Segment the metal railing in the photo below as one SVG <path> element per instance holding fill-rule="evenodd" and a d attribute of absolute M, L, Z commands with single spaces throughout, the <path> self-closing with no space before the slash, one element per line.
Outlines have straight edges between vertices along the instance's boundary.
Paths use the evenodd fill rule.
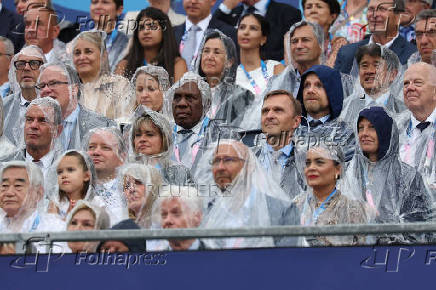
<path fill-rule="evenodd" d="M 278 237 L 323 236 L 377 235 L 384 234 L 413 233 L 431 233 L 436 232 L 436 223 L 410 223 L 406 224 L 364 224 L 342 225 L 314 226 L 279 226 L 252 228 L 216 229 L 157 229 L 151 230 L 147 229 L 133 230 L 104 230 L 82 231 L 47 232 L 25 233 L 16 233 L 0 234 L 0 243 L 10 243 L 15 242 L 17 251 L 30 241 L 34 242 L 43 241 L 50 244 L 54 242 L 75 241 L 95 241 L 118 240 L 141 239 L 147 240 L 162 239 L 180 239 L 203 238 L 257 237 L 266 236 Z"/>

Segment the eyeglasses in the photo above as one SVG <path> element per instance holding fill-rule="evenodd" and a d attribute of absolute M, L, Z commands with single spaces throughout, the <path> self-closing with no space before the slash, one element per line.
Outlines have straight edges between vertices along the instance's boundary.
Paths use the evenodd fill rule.
<path fill-rule="evenodd" d="M 47 83 L 40 83 L 36 85 L 35 86 L 36 89 L 41 90 L 45 88 L 46 86 L 50 89 L 52 89 L 59 85 L 64 84 L 70 84 L 67 82 L 55 81 L 51 81 Z"/>
<path fill-rule="evenodd" d="M 210 161 L 210 164 L 213 166 L 218 166 L 222 161 L 225 166 L 236 163 L 237 162 L 244 161 L 246 160 L 236 157 L 224 156 L 226 157 L 217 157 Z"/>
<path fill-rule="evenodd" d="M 16 69 L 21 70 L 25 69 L 26 65 L 29 64 L 31 69 L 34 70 L 38 70 L 43 63 L 43 62 L 39 60 L 32 60 L 28 61 L 20 60 L 14 62 L 14 65 Z"/>
<path fill-rule="evenodd" d="M 421 38 L 425 35 L 429 38 L 435 38 L 436 36 L 436 29 L 431 29 L 433 30 L 425 31 L 415 31 L 416 38 L 419 39 L 423 39 Z"/>

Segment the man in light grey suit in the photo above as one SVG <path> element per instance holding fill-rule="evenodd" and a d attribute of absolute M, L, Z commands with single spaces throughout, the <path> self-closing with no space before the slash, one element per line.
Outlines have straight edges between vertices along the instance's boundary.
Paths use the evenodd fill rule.
<path fill-rule="evenodd" d="M 43 52 L 39 47 L 32 45 L 24 48 L 12 58 L 9 74 L 10 88 L 13 93 L 4 99 L 4 134 L 15 146 L 22 146 L 24 142 L 22 135 L 24 124 L 24 115 L 30 102 L 35 99 L 37 95 L 35 89 L 35 85 L 40 73 L 39 68 L 42 64 L 46 62 Z"/>
<path fill-rule="evenodd" d="M 80 93 L 80 83 L 79 78 L 75 70 L 69 65 L 61 63 L 48 63 L 41 67 L 37 87 L 38 94 L 42 97 L 50 97 L 58 101 L 62 110 L 62 120 L 63 130 L 60 136 L 60 141 L 63 146 L 63 150 L 76 149 L 82 149 L 81 141 L 85 135 L 90 130 L 94 128 L 116 126 L 115 122 L 85 108 L 78 103 L 78 97 Z"/>

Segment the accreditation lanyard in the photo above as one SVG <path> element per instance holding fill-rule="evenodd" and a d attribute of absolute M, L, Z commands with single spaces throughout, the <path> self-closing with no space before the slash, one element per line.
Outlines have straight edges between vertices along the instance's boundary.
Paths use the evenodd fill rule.
<path fill-rule="evenodd" d="M 32 226 L 30 230 L 30 232 L 32 232 L 36 230 L 40 222 L 40 217 L 38 213 L 34 221 L 33 222 Z"/>
<path fill-rule="evenodd" d="M 202 124 L 201 128 L 198 134 L 197 135 L 197 140 L 193 143 L 191 152 L 192 154 L 192 162 L 194 162 L 194 161 L 199 149 L 199 144 L 198 144 L 201 139 L 201 137 L 209 123 L 210 119 L 207 117 L 205 117 Z M 179 147 L 179 143 L 175 143 L 174 148 L 175 157 L 178 162 L 181 163 L 180 152 Z M 175 125 L 174 128 L 173 134 L 174 138 L 172 139 L 177 140 L 177 125 Z"/>
<path fill-rule="evenodd" d="M 326 209 L 326 205 L 329 201 L 334 195 L 337 191 L 336 187 L 330 194 L 321 204 L 318 208 L 315 209 L 312 215 L 312 220 L 310 220 L 304 223 L 306 225 L 316 224 L 317 221 L 319 217 Z"/>
<path fill-rule="evenodd" d="M 111 49 L 116 38 L 118 34 L 118 30 L 115 28 L 111 33 L 111 35 L 106 44 L 106 47 L 108 53 Z"/>
<path fill-rule="evenodd" d="M 244 65 L 242 64 L 240 64 L 241 69 L 242 69 L 250 83 L 253 88 L 254 88 L 256 95 L 260 95 L 262 92 L 261 88 L 258 85 L 252 77 L 249 72 L 246 71 Z M 265 82 L 267 82 L 269 78 L 267 71 L 267 68 L 263 60 L 261 60 L 261 68 L 262 72 Z"/>

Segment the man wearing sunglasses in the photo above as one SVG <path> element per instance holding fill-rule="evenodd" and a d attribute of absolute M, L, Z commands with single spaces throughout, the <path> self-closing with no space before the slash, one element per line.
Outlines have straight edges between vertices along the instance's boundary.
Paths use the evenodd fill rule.
<path fill-rule="evenodd" d="M 4 103 L 5 121 L 4 119 L 5 129 L 4 133 L 11 142 L 15 145 L 23 144 L 22 136 L 24 121 L 24 115 L 28 106 L 36 97 L 35 85 L 40 73 L 39 67 L 46 62 L 43 52 L 38 46 L 31 45 L 24 48 L 17 54 L 12 59 L 9 75 L 10 89 L 13 93 L 5 98 Z"/>

